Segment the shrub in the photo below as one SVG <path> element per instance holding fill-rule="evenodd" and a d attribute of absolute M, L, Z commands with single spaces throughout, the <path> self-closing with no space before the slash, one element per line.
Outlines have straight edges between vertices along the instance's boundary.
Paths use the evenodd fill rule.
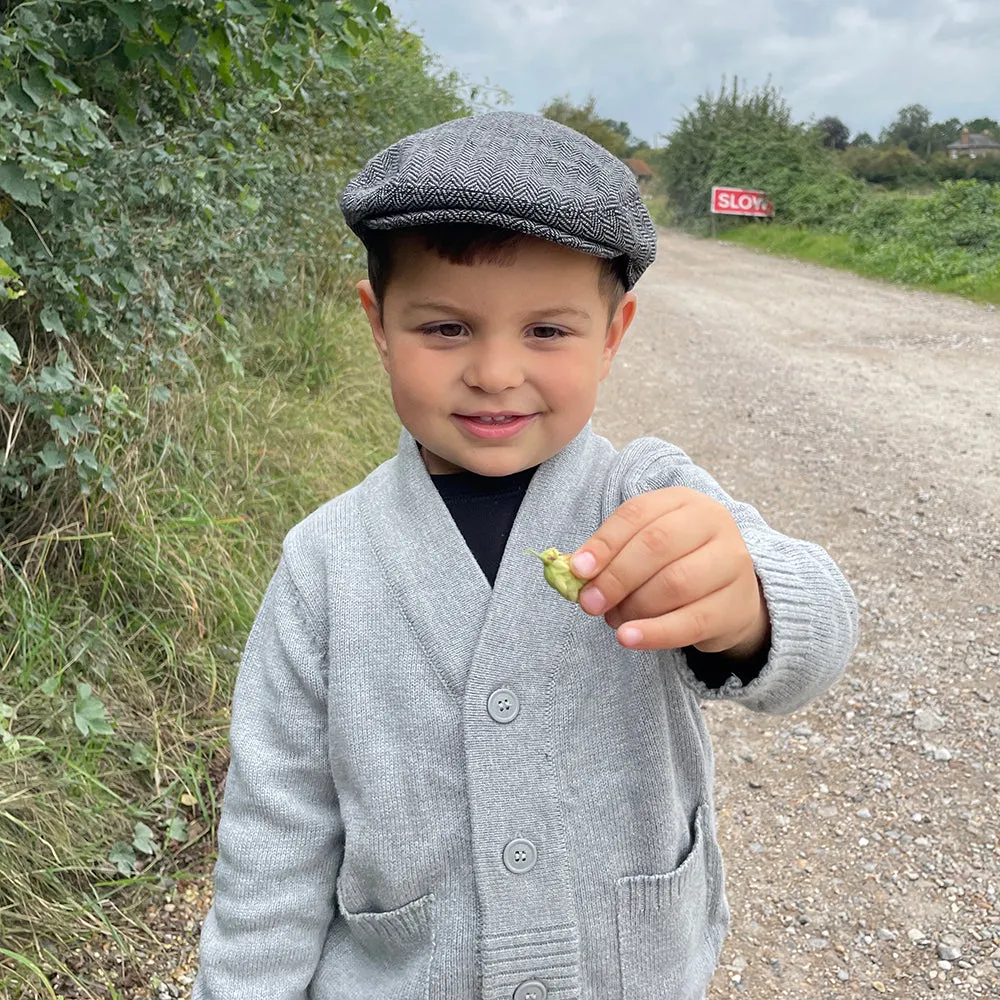
<path fill-rule="evenodd" d="M 239 334 L 232 321 L 234 306 L 263 300 L 285 280 L 288 264 L 310 248 L 311 226 L 302 224 L 294 186 L 287 181 L 301 164 L 303 151 L 281 135 L 307 98 L 306 84 L 345 86 L 350 59 L 388 19 L 388 7 L 368 0 L 214 3 L 198 0 L 184 6 L 146 3 L 78 4 L 55 0 L 17 5 L 0 30 L 0 255 L 0 397 L 6 432 L 0 479 L 0 531 L 38 530 L 59 499 L 115 488 L 115 453 L 142 431 L 150 412 L 168 401 L 174 386 L 196 377 L 188 352 L 195 342 L 212 342 L 238 366 Z"/>
<path fill-rule="evenodd" d="M 892 188 L 919 183 L 926 183 L 933 180 L 933 171 L 920 157 L 905 146 L 896 146 L 888 148 L 876 148 L 854 147 L 845 151 L 842 162 L 845 168 L 858 178 L 867 182 Z"/>
<path fill-rule="evenodd" d="M 815 131 L 792 123 L 788 105 L 778 90 L 770 86 L 743 91 L 735 79 L 728 89 L 725 82 L 717 95 L 710 92 L 698 98 L 694 108 L 683 115 L 658 160 L 665 175 L 664 185 L 677 221 L 687 225 L 705 225 L 709 212 L 711 188 L 715 185 L 743 186 L 766 191 L 775 201 L 776 218 L 800 222 L 800 212 L 812 219 L 819 217 L 812 207 L 818 194 L 829 211 L 839 212 L 856 200 L 857 192 L 839 172 L 834 152 L 825 149 Z M 800 186 L 809 190 L 797 194 Z"/>

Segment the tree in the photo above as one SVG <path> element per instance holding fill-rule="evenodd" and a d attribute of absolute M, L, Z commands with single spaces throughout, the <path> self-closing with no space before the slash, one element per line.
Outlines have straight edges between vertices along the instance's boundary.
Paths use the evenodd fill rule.
<path fill-rule="evenodd" d="M 925 149 L 920 151 L 928 157 L 934 152 L 943 150 L 951 143 L 959 140 L 963 126 L 957 118 L 952 118 L 944 122 L 934 123 L 928 129 Z"/>
<path fill-rule="evenodd" d="M 856 135 L 851 143 L 852 146 L 860 148 L 869 148 L 875 146 L 875 141 L 871 134 L 866 131 L 862 131 Z"/>
<path fill-rule="evenodd" d="M 921 152 L 926 147 L 928 130 L 931 123 L 931 113 L 924 105 L 914 104 L 902 108 L 893 122 L 880 133 L 880 144 L 887 147 L 903 145 L 915 152 Z"/>
<path fill-rule="evenodd" d="M 914 104 L 902 108 L 893 123 L 881 132 L 880 144 L 886 147 L 904 145 L 913 152 L 926 158 L 931 156 L 933 152 L 944 149 L 950 143 L 958 139 L 962 129 L 961 123 L 956 117 L 943 122 L 932 122 L 930 111 L 922 105 Z"/>
<path fill-rule="evenodd" d="M 988 132 L 994 136 L 1000 136 L 1000 124 L 997 120 L 987 117 L 980 117 L 964 124 L 963 128 L 973 133 L 981 133 Z"/>
<path fill-rule="evenodd" d="M 574 105 L 568 95 L 554 99 L 540 110 L 545 117 L 577 130 L 619 157 L 625 157 L 636 143 L 627 123 L 599 117 L 596 110 L 596 98 L 591 94 L 584 105 Z"/>
<path fill-rule="evenodd" d="M 846 149 L 850 135 L 850 130 L 841 119 L 835 116 L 826 116 L 818 121 L 815 126 L 816 131 L 820 134 L 821 140 L 824 146 L 840 150 Z"/>

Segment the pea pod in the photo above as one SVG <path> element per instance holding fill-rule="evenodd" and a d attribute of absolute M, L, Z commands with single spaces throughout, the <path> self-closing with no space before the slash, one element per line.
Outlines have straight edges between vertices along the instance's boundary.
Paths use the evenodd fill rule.
<path fill-rule="evenodd" d="M 540 558 L 544 565 L 544 575 L 546 580 L 557 592 L 570 601 L 578 603 L 580 592 L 586 581 L 575 575 L 570 568 L 569 561 L 572 553 L 562 553 L 555 547 L 544 550 L 540 553 L 529 549 L 525 551 Z"/>

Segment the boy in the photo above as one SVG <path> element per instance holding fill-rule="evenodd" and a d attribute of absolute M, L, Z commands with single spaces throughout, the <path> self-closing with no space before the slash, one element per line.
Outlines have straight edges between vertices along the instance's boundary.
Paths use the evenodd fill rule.
<path fill-rule="evenodd" d="M 453 121 L 402 140 L 374 158 L 345 191 L 341 208 L 369 252 L 369 277 L 358 289 L 403 427 L 397 455 L 291 530 L 248 641 L 234 695 L 232 759 L 220 829 L 215 901 L 204 927 L 195 1000 L 698 1000 L 713 973 L 729 920 L 712 801 L 712 752 L 697 700 L 734 698 L 755 711 L 789 713 L 824 691 L 844 669 L 857 639 L 857 608 L 850 589 L 825 550 L 771 531 L 753 507 L 734 501 L 677 447 L 646 437 L 619 451 L 589 429 L 596 394 L 636 310 L 635 281 L 654 258 L 656 234 L 627 167 L 571 129 L 535 116 L 500 112 Z M 549 589 L 532 548 L 575 552 L 575 570 L 588 580 L 577 607 Z"/>

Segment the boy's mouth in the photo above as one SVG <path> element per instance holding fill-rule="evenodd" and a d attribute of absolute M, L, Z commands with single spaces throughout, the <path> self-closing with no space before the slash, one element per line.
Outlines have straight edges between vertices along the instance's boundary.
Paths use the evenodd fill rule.
<path fill-rule="evenodd" d="M 533 421 L 538 414 L 522 414 L 509 411 L 494 413 L 484 411 L 473 414 L 453 414 L 460 425 L 476 437 L 493 439 L 511 437 Z"/>

